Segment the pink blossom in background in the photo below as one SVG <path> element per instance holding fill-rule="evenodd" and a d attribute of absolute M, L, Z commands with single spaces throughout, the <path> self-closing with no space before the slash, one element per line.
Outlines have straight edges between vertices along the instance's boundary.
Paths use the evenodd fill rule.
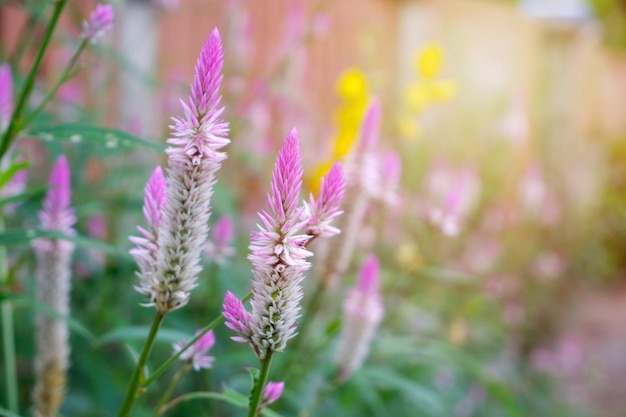
<path fill-rule="evenodd" d="M 184 351 L 179 357 L 180 360 L 190 363 L 195 371 L 199 371 L 202 369 L 207 369 L 211 368 L 215 359 L 214 357 L 207 354 L 208 351 L 212 348 L 215 343 L 215 337 L 212 330 L 206 333 L 201 337 L 189 348 Z M 188 342 L 187 340 L 183 340 L 173 344 L 174 353 L 178 353 Z M 195 334 L 196 336 L 201 333 L 202 329 L 198 329 Z"/>
<path fill-rule="evenodd" d="M 13 80 L 10 65 L 5 63 L 5 64 L 0 65 L 0 134 L 8 127 L 13 110 Z"/>
<path fill-rule="evenodd" d="M 458 260 L 458 269 L 474 275 L 482 275 L 491 272 L 500 258 L 503 252 L 503 247 L 498 238 L 476 235 L 478 236 L 471 236 L 465 239 L 464 248 Z"/>
<path fill-rule="evenodd" d="M 521 92 L 516 92 L 511 99 L 510 107 L 507 113 L 500 122 L 499 129 L 502 134 L 509 140 L 512 145 L 520 147 L 528 143 L 530 136 L 530 123 L 528 109 L 528 101 L 526 95 Z"/>
<path fill-rule="evenodd" d="M 519 283 L 517 278 L 513 275 L 502 273 L 504 274 L 495 274 L 491 276 L 486 280 L 484 288 L 485 294 L 497 300 L 501 300 L 515 294 L 519 289 Z"/>
<path fill-rule="evenodd" d="M 88 21 L 83 21 L 83 37 L 90 38 L 93 43 L 108 32 L 113 28 L 114 13 L 112 5 L 106 4 L 98 4 L 94 10 L 90 15 Z"/>
<path fill-rule="evenodd" d="M 271 382 L 270 380 L 264 388 L 262 400 L 262 407 L 266 406 L 275 402 L 281 397 L 284 387 L 284 382 Z"/>
<path fill-rule="evenodd" d="M 546 281 L 558 278 L 558 277 L 564 273 L 565 267 L 565 261 L 562 256 L 554 252 L 544 251 L 537 256 L 531 266 L 531 272 L 540 280 Z"/>
<path fill-rule="evenodd" d="M 445 236 L 453 237 L 460 234 L 466 218 L 476 206 L 479 200 L 481 192 L 481 184 L 480 179 L 474 169 L 468 168 L 453 169 L 449 167 L 444 163 L 437 163 L 431 169 L 426 179 L 426 187 L 428 211 L 428 218 L 432 224 L 439 228 Z"/>
<path fill-rule="evenodd" d="M 97 239 L 103 240 L 107 239 L 108 234 L 107 227 L 106 219 L 104 215 L 100 214 L 95 214 L 90 216 L 89 216 L 86 223 L 86 227 L 88 235 Z"/>
<path fill-rule="evenodd" d="M 235 249 L 232 245 L 234 237 L 234 226 L 232 218 L 228 215 L 224 215 L 214 224 L 210 240 L 207 241 L 204 251 L 205 256 L 211 261 L 217 264 L 222 264 L 229 258 L 235 255 Z"/>
<path fill-rule="evenodd" d="M 551 190 L 544 177 L 543 171 L 538 163 L 529 166 L 519 186 L 519 194 L 522 206 L 524 211 L 527 215 L 537 219 L 542 223 L 546 225 L 554 225 L 560 220 L 561 214 L 560 208 L 553 191 Z"/>
<path fill-rule="evenodd" d="M 342 329 L 335 357 L 335 362 L 340 370 L 340 379 L 345 380 L 360 367 L 367 355 L 376 330 L 383 317 L 384 312 L 380 293 L 379 284 L 380 267 L 378 259 L 375 255 L 371 255 L 366 260 L 361 268 L 356 286 L 349 290 L 343 306 L 343 318 Z"/>
<path fill-rule="evenodd" d="M 381 174 L 381 182 L 379 199 L 385 204 L 390 207 L 397 207 L 399 202 L 399 191 L 402 169 L 402 162 L 398 152 L 389 151 L 382 155 L 380 166 Z"/>

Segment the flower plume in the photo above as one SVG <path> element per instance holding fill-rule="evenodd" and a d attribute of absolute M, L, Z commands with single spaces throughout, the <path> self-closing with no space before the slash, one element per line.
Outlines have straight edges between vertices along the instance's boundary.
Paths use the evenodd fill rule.
<path fill-rule="evenodd" d="M 202 369 L 207 369 L 211 368 L 215 358 L 206 353 L 212 348 L 215 343 L 215 337 L 213 331 L 209 331 L 203 335 L 189 348 L 184 351 L 179 357 L 180 360 L 190 363 L 195 371 L 199 371 Z M 173 344 L 174 353 L 178 352 L 184 348 L 188 341 L 184 340 Z M 203 330 L 199 329 L 195 332 L 196 337 Z"/>
<path fill-rule="evenodd" d="M 92 42 L 93 42 L 111 30 L 113 26 L 114 15 L 113 6 L 106 4 L 98 4 L 91 14 L 88 21 L 83 21 L 83 37 L 87 38 L 91 38 Z"/>
<path fill-rule="evenodd" d="M 252 310 L 248 317 L 244 312 L 243 307 L 228 294 L 225 303 L 225 316 L 229 322 L 228 327 L 239 334 L 238 341 L 248 341 L 261 360 L 269 352 L 280 352 L 284 349 L 288 340 L 295 336 L 302 295 L 301 281 L 311 264 L 305 259 L 313 254 L 305 248 L 311 236 L 297 233 L 306 224 L 300 220 L 303 209 L 297 206 L 302 182 L 302 172 L 300 149 L 295 128 L 289 134 L 280 150 L 273 173 L 268 198 L 269 212 L 264 211 L 259 213 L 262 222 L 258 231 L 252 232 L 250 247 L 251 252 L 248 258 L 252 264 Z"/>
<path fill-rule="evenodd" d="M 314 237 L 329 237 L 340 233 L 340 230 L 330 224 L 335 218 L 341 215 L 343 211 L 339 210 L 339 206 L 344 196 L 346 184 L 344 179 L 342 167 L 340 162 L 336 162 L 326 176 L 322 178 L 320 192 L 316 201 L 311 194 L 309 203 L 305 203 L 305 209 L 303 216 L 307 221 L 307 233 Z"/>
<path fill-rule="evenodd" d="M 161 315 L 183 306 L 188 302 L 191 290 L 197 286 L 197 279 L 201 268 L 201 256 L 209 231 L 208 223 L 211 212 L 210 202 L 217 172 L 227 155 L 219 150 L 230 142 L 227 137 L 228 125 L 221 117 L 224 109 L 220 104 L 219 88 L 222 80 L 223 54 L 220 33 L 215 29 L 204 44 L 195 68 L 195 75 L 187 102 L 181 100 L 184 115 L 173 118 L 172 137 L 167 141 L 170 145 L 166 151 L 168 156 L 167 193 L 160 215 L 156 245 L 155 266 L 146 279 L 147 285 L 143 285 L 140 291 L 149 295 L 149 305 L 154 305 Z"/>

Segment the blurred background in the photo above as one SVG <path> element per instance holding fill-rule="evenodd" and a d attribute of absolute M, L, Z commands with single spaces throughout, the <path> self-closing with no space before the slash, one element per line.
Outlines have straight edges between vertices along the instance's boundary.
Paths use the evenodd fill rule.
<path fill-rule="evenodd" d="M 285 415 L 362 416 L 626 416 L 626 151 L 626 1 L 620 0 L 132 0 L 115 2 L 115 29 L 95 46 L 82 63 L 87 69 L 62 86 L 55 103 L 38 123 L 78 122 L 117 128 L 161 145 L 168 136 L 169 117 L 180 114 L 179 98 L 186 97 L 199 50 L 214 26 L 221 31 L 225 53 L 223 94 L 232 140 L 214 199 L 215 219 L 228 214 L 235 219 L 237 255 L 226 265 L 209 267 L 219 278 L 219 291 L 236 288 L 243 294 L 248 284 L 247 239 L 263 200 L 276 151 L 292 125 L 297 127 L 303 145 L 307 185 L 311 191 L 330 161 L 343 158 L 354 142 L 366 104 L 373 96 L 381 97 L 383 114 L 380 151 L 398 156 L 402 169 L 399 180 L 393 178 L 400 164 L 382 174 L 390 183 L 374 198 L 359 237 L 359 249 L 342 289 L 352 285 L 358 265 L 369 252 L 380 256 L 385 315 L 366 365 L 326 400 L 320 376 L 312 369 L 276 408 Z M 96 355 L 121 353 L 120 342 L 137 343 L 131 330 L 149 322 L 150 315 L 137 307 L 140 298 L 130 290 L 134 263 L 120 255 L 86 251 L 76 266 L 73 308 L 90 331 L 101 336 L 99 348 L 75 348 L 66 415 L 109 415 L 117 398 L 111 387 L 123 387 L 127 370 L 92 364 Z M 35 163 L 28 183 L 44 183 L 53 155 L 63 150 L 75 161 L 75 202 L 82 232 L 127 250 L 127 237 L 140 220 L 141 192 L 153 164 L 163 161 L 162 153 L 129 149 L 89 148 L 25 138 L 22 151 Z M 4 59 L 19 57 L 13 64 L 18 74 L 32 61 L 47 18 L 46 1 L 0 1 L 0 42 Z M 75 46 L 82 22 L 96 2 L 71 0 L 38 87 L 41 91 L 57 77 Z M 215 354 L 218 359 L 209 383 L 199 376 L 193 381 L 210 386 L 244 386 L 246 381 L 233 376 L 247 352 L 226 342 Z M 190 333 L 214 315 L 199 316 L 207 301 L 193 299 L 189 308 L 173 314 L 171 326 Z M 32 325 L 18 331 L 24 360 L 19 366 L 27 387 Z M 29 224 L 38 206 L 34 201 L 15 216 L 14 224 Z M 203 413 L 201 405 L 186 405 L 180 413 Z M 214 406 L 212 415 L 232 415 L 227 407 Z M 231 353 L 232 361 L 220 364 L 219 351 Z M 181 335 L 173 331 L 163 340 L 169 343 Z M 210 308 L 218 312 L 219 301 L 212 300 Z M 317 329 L 330 332 L 322 321 Z M 86 342 L 76 335 L 77 347 Z"/>

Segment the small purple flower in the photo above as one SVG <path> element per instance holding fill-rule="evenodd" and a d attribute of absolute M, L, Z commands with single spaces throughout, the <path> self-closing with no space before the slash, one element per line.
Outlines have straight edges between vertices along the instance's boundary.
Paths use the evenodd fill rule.
<path fill-rule="evenodd" d="M 341 215 L 343 211 L 339 210 L 339 206 L 344 196 L 346 185 L 343 175 L 341 164 L 336 162 L 326 176 L 322 179 L 322 183 L 317 201 L 316 201 L 311 194 L 309 203 L 305 203 L 305 209 L 303 213 L 303 217 L 307 222 L 307 233 L 314 237 L 330 237 L 340 233 L 340 230 L 330 224 L 335 218 Z"/>
<path fill-rule="evenodd" d="M 360 271 L 357 285 L 348 291 L 348 295 L 344 302 L 343 309 L 343 323 L 342 330 L 339 340 L 335 362 L 340 368 L 340 380 L 346 380 L 355 371 L 359 368 L 367 356 L 372 339 L 384 313 L 379 288 L 379 279 L 380 269 L 378 259 L 375 255 L 371 255 L 365 262 Z"/>
<path fill-rule="evenodd" d="M 217 264 L 223 264 L 227 259 L 235 254 L 235 249 L 231 246 L 234 236 L 234 227 L 232 218 L 228 215 L 224 215 L 214 224 L 211 236 L 213 238 L 207 242 L 204 251 L 206 257 Z"/>
<path fill-rule="evenodd" d="M 284 382 L 268 382 L 264 389 L 263 394 L 262 400 L 261 407 L 264 407 L 277 401 L 281 397 L 284 387 Z"/>
<path fill-rule="evenodd" d="M 215 343 L 215 337 L 213 331 L 208 331 L 190 347 L 183 352 L 179 357 L 180 360 L 190 363 L 195 371 L 199 371 L 202 369 L 207 369 L 211 368 L 215 358 L 212 356 L 206 354 L 212 348 Z M 184 340 L 173 344 L 174 353 L 179 352 L 188 342 L 188 340 Z M 195 332 L 196 336 L 201 333 L 201 328 Z"/>
<path fill-rule="evenodd" d="M 8 127 L 13 110 L 13 87 L 11 69 L 9 64 L 2 64 L 0 67 L 0 134 Z"/>
<path fill-rule="evenodd" d="M 93 43 L 99 38 L 111 30 L 113 26 L 114 14 L 113 7 L 108 4 L 98 4 L 92 13 L 91 13 L 88 21 L 83 21 L 83 37 L 90 38 Z"/>

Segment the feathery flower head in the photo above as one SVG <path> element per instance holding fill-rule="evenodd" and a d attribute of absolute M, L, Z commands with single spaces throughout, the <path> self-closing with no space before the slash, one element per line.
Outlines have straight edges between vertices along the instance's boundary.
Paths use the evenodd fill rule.
<path fill-rule="evenodd" d="M 189 348 L 184 351 L 179 357 L 180 360 L 190 363 L 195 371 L 199 371 L 202 369 L 210 369 L 215 359 L 213 356 L 207 355 L 207 353 L 215 343 L 215 337 L 212 330 L 206 333 Z M 173 344 L 174 353 L 180 352 L 188 342 L 188 340 L 183 340 Z M 198 329 L 195 333 L 196 336 L 201 333 L 202 329 Z"/>
<path fill-rule="evenodd" d="M 321 179 L 321 186 L 317 202 L 311 194 L 309 203 L 305 203 L 305 209 L 303 213 L 303 217 L 307 222 L 307 234 L 316 237 L 330 237 L 341 232 L 338 228 L 330 225 L 332 221 L 344 212 L 338 209 L 345 193 L 346 183 L 344 178 L 342 167 L 340 162 L 336 162 L 325 177 Z"/>
<path fill-rule="evenodd" d="M 172 137 L 167 142 L 171 145 L 166 151 L 168 158 L 167 196 L 161 214 L 157 243 L 156 264 L 149 283 L 150 305 L 155 305 L 158 311 L 163 314 L 183 306 L 188 302 L 191 290 L 197 286 L 197 279 L 201 269 L 201 256 L 209 231 L 208 224 L 211 212 L 210 202 L 215 181 L 215 175 L 226 155 L 218 150 L 230 142 L 226 136 L 228 132 L 228 124 L 221 118 L 224 108 L 220 106 L 219 88 L 222 80 L 223 54 L 220 33 L 215 29 L 204 44 L 195 68 L 195 75 L 187 103 L 181 100 L 184 116 L 173 118 Z"/>
<path fill-rule="evenodd" d="M 92 42 L 94 42 L 99 38 L 111 30 L 113 26 L 114 14 L 113 7 L 108 4 L 98 4 L 92 13 L 91 13 L 88 21 L 83 21 L 83 37 L 87 38 L 91 38 Z"/>
<path fill-rule="evenodd" d="M 372 254 L 365 262 L 360 271 L 357 285 L 348 291 L 348 295 L 344 302 L 343 311 L 343 324 L 336 356 L 335 363 L 341 367 L 340 379 L 345 380 L 355 371 L 359 368 L 367 355 L 371 341 L 384 313 L 381 297 L 379 291 L 379 265 L 378 258 Z"/>
<path fill-rule="evenodd" d="M 227 215 L 223 215 L 213 226 L 213 230 L 211 235 L 212 239 L 207 242 L 204 251 L 205 256 L 210 260 L 218 264 L 224 263 L 227 259 L 235 254 L 235 249 L 231 246 L 234 236 L 234 227 L 232 218 Z"/>
<path fill-rule="evenodd" d="M 264 388 L 262 399 L 262 406 L 264 407 L 277 401 L 281 397 L 284 387 L 284 382 L 273 382 L 269 381 Z"/>
<path fill-rule="evenodd" d="M 154 277 L 152 274 L 156 260 L 157 243 L 159 227 L 161 219 L 161 213 L 167 193 L 167 186 L 161 166 L 157 166 L 153 171 L 144 189 L 144 204 L 142 209 L 147 225 L 147 229 L 137 226 L 137 228 L 141 235 L 140 237 L 132 236 L 128 238 L 137 246 L 129 252 L 135 259 L 139 267 L 138 275 L 140 280 L 139 285 L 135 287 L 141 294 L 151 294 L 154 281 Z"/>
<path fill-rule="evenodd" d="M 305 273 L 311 266 L 305 259 L 313 254 L 305 247 L 311 236 L 295 234 L 307 223 L 300 220 L 303 209 L 297 207 L 302 181 L 302 171 L 300 149 L 296 131 L 292 129 L 280 150 L 272 176 L 270 191 L 268 195 L 269 213 L 264 211 L 259 213 L 263 225 L 258 225 L 259 230 L 251 233 L 250 252 L 248 258 L 252 264 L 252 310 L 250 314 L 245 311 L 239 300 L 227 292 L 224 307 L 227 326 L 240 335 L 235 341 L 248 341 L 259 358 L 263 359 L 268 352 L 279 352 L 285 349 L 287 341 L 295 335 L 300 309 L 299 303 L 303 295 L 301 284 Z"/>
<path fill-rule="evenodd" d="M 66 372 L 69 365 L 69 333 L 67 322 L 39 312 L 36 317 L 36 347 L 35 366 L 36 384 L 33 392 L 34 414 L 39 416 L 56 415 L 63 401 Z M 38 303 L 48 306 L 62 317 L 69 316 L 70 304 L 71 272 L 70 273 L 71 260 L 74 244 L 66 240 L 45 239 L 41 238 L 32 242 L 37 259 L 36 278 L 36 294 Z M 62 156 L 57 159 L 51 172 L 49 182 L 50 187 L 47 192 L 43 204 L 43 210 L 39 213 L 40 224 L 42 229 L 59 231 L 67 235 L 74 235 L 75 211 L 70 207 L 71 191 L 70 184 L 71 178 L 67 159 Z"/>
<path fill-rule="evenodd" d="M 0 133 L 4 131 L 8 126 L 13 110 L 13 92 L 12 75 L 10 66 L 7 63 L 0 65 Z"/>

